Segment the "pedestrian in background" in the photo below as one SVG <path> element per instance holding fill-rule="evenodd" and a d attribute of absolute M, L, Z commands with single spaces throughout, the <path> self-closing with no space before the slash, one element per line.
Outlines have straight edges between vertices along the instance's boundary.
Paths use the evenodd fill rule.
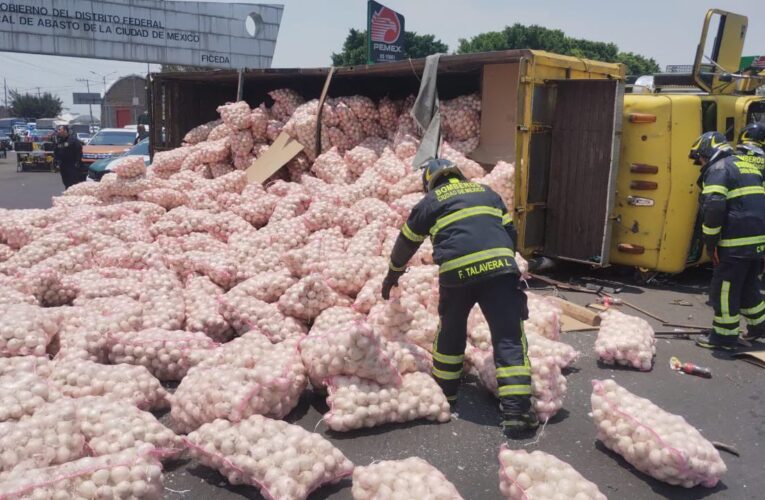
<path fill-rule="evenodd" d="M 56 136 L 56 144 L 54 156 L 59 166 L 61 175 L 65 188 L 84 181 L 85 177 L 84 173 L 80 171 L 80 164 L 82 156 L 82 144 L 74 134 L 71 134 L 67 125 L 62 125 L 57 128 Z"/>

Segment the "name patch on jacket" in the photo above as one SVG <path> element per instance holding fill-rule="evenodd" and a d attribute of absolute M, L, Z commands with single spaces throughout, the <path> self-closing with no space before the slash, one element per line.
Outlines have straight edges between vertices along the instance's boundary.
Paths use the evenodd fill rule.
<path fill-rule="evenodd" d="M 478 276 L 486 272 L 487 272 L 507 267 L 511 267 L 512 265 L 509 259 L 505 257 L 494 259 L 460 269 L 457 273 L 460 280 Z"/>
<path fill-rule="evenodd" d="M 438 201 L 442 201 L 450 198 L 456 196 L 470 193 L 485 192 L 485 188 L 479 184 L 470 182 L 459 182 L 461 183 L 446 184 L 435 189 L 434 193 Z"/>

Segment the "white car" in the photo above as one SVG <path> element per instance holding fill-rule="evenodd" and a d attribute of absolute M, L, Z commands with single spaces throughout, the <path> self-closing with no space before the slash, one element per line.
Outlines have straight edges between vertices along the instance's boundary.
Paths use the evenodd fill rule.
<path fill-rule="evenodd" d="M 83 144 L 88 144 L 92 138 L 91 134 L 86 133 L 82 132 L 80 132 L 76 134 L 76 135 L 79 141 Z"/>

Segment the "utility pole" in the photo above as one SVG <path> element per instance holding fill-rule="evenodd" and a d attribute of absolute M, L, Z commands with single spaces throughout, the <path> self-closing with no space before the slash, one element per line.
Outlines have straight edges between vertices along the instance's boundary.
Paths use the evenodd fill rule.
<path fill-rule="evenodd" d="M 7 95 L 8 97 L 7 90 L 7 82 L 5 76 L 4 78 L 4 105 L 7 112 L 8 108 L 8 104 Z"/>
<path fill-rule="evenodd" d="M 39 99 L 41 96 L 40 87 L 36 87 L 37 89 L 37 95 Z"/>
<path fill-rule="evenodd" d="M 92 130 L 93 122 L 92 108 L 92 104 L 89 103 L 89 117 L 91 130 Z M 79 78 L 75 80 L 79 82 L 84 82 L 86 83 L 86 87 L 88 94 L 90 93 L 89 86 L 89 81 L 90 80 L 86 79 Z"/>

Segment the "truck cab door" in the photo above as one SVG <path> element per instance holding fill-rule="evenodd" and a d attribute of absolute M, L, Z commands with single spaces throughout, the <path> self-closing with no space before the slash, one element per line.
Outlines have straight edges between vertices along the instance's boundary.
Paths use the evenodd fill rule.
<path fill-rule="evenodd" d="M 615 198 L 616 173 L 620 143 L 624 85 L 620 80 L 558 80 L 554 82 L 555 92 L 551 129 L 548 185 L 545 209 L 543 253 L 548 256 L 600 266 L 608 266 Z"/>
<path fill-rule="evenodd" d="M 694 80 L 699 87 L 712 94 L 733 94 L 736 90 L 736 80 L 725 75 L 738 73 L 748 24 L 748 17 L 717 9 L 709 9 L 706 15 L 701 34 L 700 42 L 697 48 L 693 69 Z"/>

